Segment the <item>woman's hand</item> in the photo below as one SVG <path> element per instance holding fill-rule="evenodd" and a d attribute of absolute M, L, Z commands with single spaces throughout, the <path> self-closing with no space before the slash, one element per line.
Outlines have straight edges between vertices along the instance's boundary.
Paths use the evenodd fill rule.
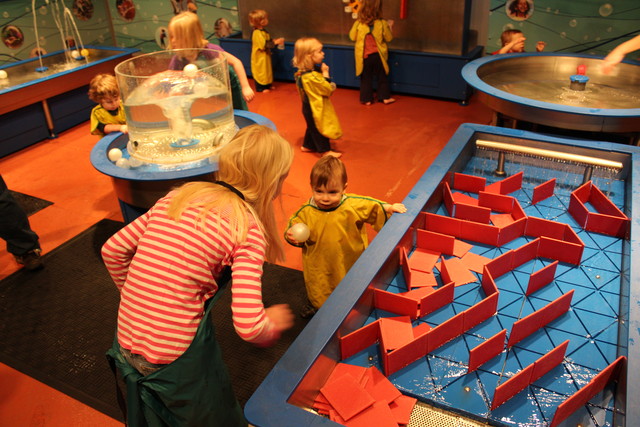
<path fill-rule="evenodd" d="M 613 69 L 624 59 L 625 55 L 614 50 L 604 58 L 604 62 L 602 65 L 602 72 L 606 75 L 610 74 Z"/>

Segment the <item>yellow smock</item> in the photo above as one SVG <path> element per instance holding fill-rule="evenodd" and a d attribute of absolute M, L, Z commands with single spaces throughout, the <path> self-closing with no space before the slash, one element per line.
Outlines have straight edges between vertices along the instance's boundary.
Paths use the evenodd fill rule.
<path fill-rule="evenodd" d="M 273 81 L 273 73 L 271 57 L 271 49 L 267 47 L 267 46 L 271 40 L 269 33 L 263 29 L 254 29 L 252 35 L 251 66 L 252 75 L 255 81 L 262 85 L 270 85 Z"/>
<path fill-rule="evenodd" d="M 387 20 L 381 19 L 376 19 L 373 24 L 373 30 L 369 26 L 359 21 L 355 21 L 349 33 L 350 40 L 355 41 L 354 51 L 356 70 L 356 76 L 360 75 L 363 71 L 364 51 L 365 38 L 367 34 L 371 33 L 374 39 L 386 74 L 389 74 L 388 57 L 388 48 L 387 43 L 393 39 L 392 33 Z"/>
<path fill-rule="evenodd" d="M 367 233 L 364 224 L 370 224 L 376 231 L 380 230 L 388 218 L 384 208 L 384 202 L 369 197 L 350 194 L 345 194 L 339 206 L 330 210 L 323 210 L 317 207 L 312 198 L 297 211 L 289 220 L 287 229 L 298 223 L 304 223 L 310 228 L 310 234 L 308 240 L 302 244 L 303 272 L 308 299 L 314 307 L 320 308 L 366 248 L 368 244 Z"/>
<path fill-rule="evenodd" d="M 106 125 L 111 124 L 119 124 L 123 125 L 126 124 L 126 117 L 124 109 L 122 103 L 118 106 L 118 111 L 116 115 L 112 115 L 109 111 L 105 109 L 99 104 L 92 109 L 90 117 L 90 128 L 91 134 L 96 135 L 104 136 L 104 134 L 98 130 L 98 125 L 101 123 Z"/>
<path fill-rule="evenodd" d="M 318 71 L 307 71 L 296 73 L 296 81 L 298 88 L 303 90 L 300 94 L 304 101 L 305 95 L 308 100 L 317 129 L 322 135 L 330 139 L 336 139 L 342 137 L 342 130 L 339 120 L 332 104 L 329 98 L 336 88 L 335 83 L 331 82 L 327 79 Z"/>

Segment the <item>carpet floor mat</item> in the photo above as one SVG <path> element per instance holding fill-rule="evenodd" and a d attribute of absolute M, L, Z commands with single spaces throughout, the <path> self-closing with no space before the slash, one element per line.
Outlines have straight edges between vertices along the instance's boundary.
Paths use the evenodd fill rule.
<path fill-rule="evenodd" d="M 101 260 L 100 249 L 103 243 L 124 225 L 118 221 L 103 220 L 44 256 L 45 269 L 33 272 L 21 270 L 0 281 L 0 361 L 118 420 L 124 419 L 117 403 L 114 378 L 105 357 L 105 352 L 111 345 L 115 331 L 119 295 Z M 231 293 L 229 289 L 221 297 L 212 313 L 217 335 L 233 384 L 237 398 L 243 406 L 268 373 L 308 322 L 297 317 L 294 328 L 285 332 L 277 344 L 269 348 L 258 348 L 241 340 L 233 330 L 230 307 Z M 266 306 L 287 302 L 296 313 L 307 303 L 301 271 L 266 263 L 263 279 L 263 297 Z"/>
<path fill-rule="evenodd" d="M 9 191 L 12 196 L 25 212 L 27 216 L 33 215 L 35 213 L 53 204 L 52 202 L 32 196 L 25 194 L 9 190 Z"/>

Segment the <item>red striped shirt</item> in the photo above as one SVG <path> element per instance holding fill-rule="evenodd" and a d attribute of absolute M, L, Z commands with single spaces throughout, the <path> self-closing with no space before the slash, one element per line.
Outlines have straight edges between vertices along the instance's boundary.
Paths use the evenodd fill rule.
<path fill-rule="evenodd" d="M 235 242 L 231 239 L 229 218 L 224 217 L 218 222 L 210 215 L 197 226 L 198 212 L 194 209 L 186 209 L 178 223 L 166 216 L 171 194 L 161 200 L 150 210 L 110 238 L 102 247 L 102 257 L 111 276 L 122 295 L 118 313 L 118 340 L 121 346 L 135 354 L 141 354 L 151 363 L 164 364 L 172 362 L 185 352 L 193 339 L 204 312 L 204 303 L 217 292 L 219 275 L 225 266 L 232 266 L 232 319 L 236 331 L 242 339 L 260 345 L 266 345 L 279 337 L 266 315 L 262 301 L 261 280 L 265 255 L 265 238 L 253 220 L 245 242 Z"/>

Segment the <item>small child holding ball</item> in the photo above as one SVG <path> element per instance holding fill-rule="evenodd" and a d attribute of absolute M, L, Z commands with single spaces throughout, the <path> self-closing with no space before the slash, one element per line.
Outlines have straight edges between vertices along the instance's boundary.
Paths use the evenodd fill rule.
<path fill-rule="evenodd" d="M 115 76 L 108 74 L 98 74 L 90 82 L 88 95 L 90 99 L 98 104 L 92 109 L 90 117 L 90 126 L 91 134 L 103 136 L 109 133 L 118 131 L 127 134 L 126 118 L 123 106 L 120 100 L 120 93 Z"/>
<path fill-rule="evenodd" d="M 309 303 L 300 314 L 303 318 L 310 318 L 323 304 L 366 248 L 368 244 L 367 233 L 364 224 L 369 224 L 378 232 L 394 212 L 403 213 L 407 211 L 402 203 L 389 204 L 369 197 L 345 193 L 347 185 L 347 172 L 344 163 L 334 156 L 325 156 L 320 158 L 312 168 L 310 176 L 312 196 L 289 220 L 284 239 L 290 244 L 302 248 L 304 280 Z"/>

